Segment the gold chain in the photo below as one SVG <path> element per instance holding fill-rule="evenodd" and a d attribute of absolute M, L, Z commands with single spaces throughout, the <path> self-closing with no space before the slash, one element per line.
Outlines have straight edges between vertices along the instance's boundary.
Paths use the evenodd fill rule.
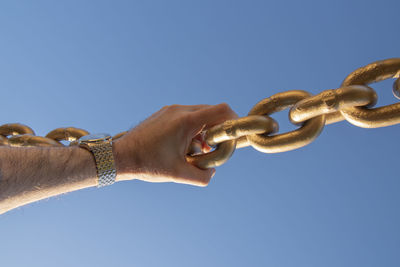
<path fill-rule="evenodd" d="M 376 108 L 372 108 L 376 103 L 378 94 L 371 88 L 366 85 L 391 78 L 397 78 L 393 86 L 393 94 L 400 99 L 400 58 L 393 58 L 372 63 L 358 69 L 349 74 L 338 89 L 327 90 L 313 96 L 306 91 L 296 90 L 279 93 L 262 100 L 253 107 L 247 117 L 225 122 L 208 130 L 205 136 L 207 143 L 211 145 L 216 145 L 216 149 L 210 153 L 191 156 L 187 157 L 189 161 L 202 168 L 209 168 L 221 165 L 229 159 L 236 148 L 251 146 L 257 150 L 266 153 L 275 153 L 288 151 L 308 145 L 316 139 L 322 131 L 325 125 L 345 120 L 354 125 L 365 128 L 374 128 L 394 125 L 400 123 L 400 103 Z M 286 133 L 276 134 L 278 130 L 278 123 L 268 116 L 271 114 L 285 109 L 290 107 L 289 116 L 290 121 L 300 127 L 296 130 Z"/>
<path fill-rule="evenodd" d="M 400 99 L 400 58 L 393 58 L 372 63 L 353 71 L 343 82 L 341 88 L 326 90 L 314 96 L 305 91 L 295 90 L 279 93 L 262 100 L 253 107 L 247 116 L 236 120 L 230 120 L 206 130 L 205 139 L 208 144 L 216 147 L 213 151 L 204 154 L 188 155 L 187 160 L 202 168 L 210 168 L 221 165 L 229 159 L 236 148 L 251 146 L 257 150 L 266 153 L 284 152 L 299 148 L 309 144 L 317 138 L 322 131 L 325 125 L 345 120 L 354 125 L 365 128 L 374 128 L 394 125 L 400 123 L 400 103 L 393 104 L 376 108 L 372 108 L 377 102 L 377 93 L 367 85 L 390 78 L 397 78 L 393 85 L 393 94 Z M 64 146 L 61 141 L 69 141 L 71 145 L 76 145 L 79 138 L 88 134 L 85 130 L 71 127 L 65 128 L 58 128 L 50 132 L 44 137 L 36 136 L 30 127 L 20 124 L 5 124 L 0 127 L 0 145 L 17 146 Z M 279 128 L 278 123 L 268 115 L 281 111 L 290 107 L 289 116 L 290 121 L 300 127 L 296 130 L 285 133 L 277 134 Z M 127 132 L 122 132 L 113 137 L 114 141 L 122 136 Z"/>

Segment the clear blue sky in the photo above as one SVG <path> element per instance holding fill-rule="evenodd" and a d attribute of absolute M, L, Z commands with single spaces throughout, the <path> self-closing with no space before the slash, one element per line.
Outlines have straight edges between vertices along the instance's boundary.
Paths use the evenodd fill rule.
<path fill-rule="evenodd" d="M 313 93 L 338 87 L 347 74 L 356 68 L 377 60 L 399 56 L 399 1 L 213 1 L 1 1 L 0 6 L 0 53 L 1 123 L 18 122 L 29 124 L 39 135 L 61 126 L 77 126 L 95 132 L 117 133 L 135 125 L 163 106 L 169 104 L 228 103 L 240 115 L 244 117 L 256 102 L 278 92 L 295 89 L 307 90 Z M 277 154 L 262 154 L 250 148 L 238 150 L 230 161 L 217 169 L 217 174 L 206 189 L 174 184 L 153 184 L 137 181 L 119 183 L 107 188 L 83 190 L 36 203 L 10 212 L 0 217 L 0 266 L 141 266 L 212 266 L 341 267 L 400 266 L 400 231 L 399 126 L 376 129 L 361 129 L 343 122 L 325 128 L 320 137 L 311 145 L 295 151 Z M 376 84 L 380 105 L 396 102 L 391 96 L 391 81 Z M 287 111 L 275 115 L 283 130 L 294 129 L 287 121 Z"/>

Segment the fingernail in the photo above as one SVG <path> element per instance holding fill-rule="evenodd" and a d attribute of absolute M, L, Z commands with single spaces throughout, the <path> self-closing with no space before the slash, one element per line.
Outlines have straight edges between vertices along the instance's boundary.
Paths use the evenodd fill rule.
<path fill-rule="evenodd" d="M 211 176 L 211 178 L 213 178 L 216 172 L 214 169 Z"/>

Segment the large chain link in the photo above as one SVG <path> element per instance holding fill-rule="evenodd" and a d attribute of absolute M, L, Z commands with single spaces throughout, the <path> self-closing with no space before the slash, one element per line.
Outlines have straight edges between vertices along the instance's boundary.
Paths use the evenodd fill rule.
<path fill-rule="evenodd" d="M 251 146 L 257 150 L 266 153 L 275 153 L 288 151 L 302 147 L 309 144 L 318 137 L 326 124 L 331 124 L 345 120 L 354 125 L 365 128 L 374 128 L 394 125 L 400 123 L 400 103 L 393 104 L 376 108 L 371 108 L 377 103 L 377 93 L 367 85 L 391 78 L 397 78 L 393 85 L 393 94 L 400 99 L 400 58 L 393 58 L 372 63 L 353 71 L 343 82 L 341 88 L 326 90 L 314 96 L 305 91 L 299 90 L 288 91 L 276 94 L 262 100 L 253 107 L 247 116 L 236 120 L 230 120 L 209 129 L 204 133 L 205 141 L 215 149 L 208 153 L 187 155 L 187 161 L 191 162 L 201 168 L 210 168 L 222 165 L 231 157 L 236 148 Z M 0 145 L 13 146 L 63 146 L 67 142 L 71 145 L 76 145 L 79 138 L 88 134 L 85 130 L 71 127 L 54 129 L 44 137 L 36 136 L 30 127 L 20 124 L 5 124 L 0 127 Z M 277 122 L 268 115 L 281 111 L 290 107 L 289 120 L 300 127 L 293 131 L 277 134 L 279 127 Z M 122 136 L 127 132 L 123 132 L 113 136 L 114 141 Z"/>

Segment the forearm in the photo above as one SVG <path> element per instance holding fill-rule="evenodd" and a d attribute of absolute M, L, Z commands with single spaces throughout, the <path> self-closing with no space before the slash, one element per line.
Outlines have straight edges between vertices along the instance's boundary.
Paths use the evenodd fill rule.
<path fill-rule="evenodd" d="M 49 197 L 97 185 L 96 170 L 93 157 L 90 152 L 84 149 L 77 147 L 47 148 L 38 148 L 24 147 L 20 148 L 10 147 L 0 147 L 0 214 L 20 206 Z"/>

